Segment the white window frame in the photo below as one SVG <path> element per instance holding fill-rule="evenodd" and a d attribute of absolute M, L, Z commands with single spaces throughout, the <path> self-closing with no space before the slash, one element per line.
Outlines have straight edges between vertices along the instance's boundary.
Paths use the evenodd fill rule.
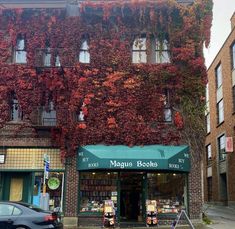
<path fill-rule="evenodd" d="M 82 42 L 81 47 L 80 45 L 79 57 L 79 61 L 80 63 L 89 64 L 90 62 L 90 56 L 89 47 L 89 43 L 88 39 L 84 39 Z"/>
<path fill-rule="evenodd" d="M 165 39 L 162 41 L 160 41 L 156 39 L 155 42 L 155 63 L 170 63 L 170 53 L 168 41 Z"/>
<path fill-rule="evenodd" d="M 232 57 L 231 55 L 232 64 L 232 68 L 234 71 L 235 67 L 235 41 L 234 41 L 231 48 L 231 53 Z"/>
<path fill-rule="evenodd" d="M 26 45 L 26 41 L 24 36 L 23 35 L 19 35 L 17 38 L 17 40 L 15 50 L 15 63 L 20 64 L 26 64 L 27 62 L 27 58 Z"/>
<path fill-rule="evenodd" d="M 225 144 L 226 139 L 225 138 L 225 134 L 224 134 L 220 136 L 219 136 L 217 140 L 218 142 L 218 146 L 219 160 L 221 161 L 226 159 L 225 148 L 225 146 L 226 142 Z"/>
<path fill-rule="evenodd" d="M 211 129 L 210 122 L 210 113 L 207 113 L 206 116 L 206 132 L 207 134 L 210 133 Z"/>
<path fill-rule="evenodd" d="M 224 121 L 224 106 L 223 99 L 221 99 L 217 104 L 217 123 L 220 124 Z"/>
<path fill-rule="evenodd" d="M 212 159 L 212 153 L 211 144 L 208 144 L 206 147 L 206 151 L 207 165 L 209 165 Z"/>
<path fill-rule="evenodd" d="M 216 85 L 217 89 L 221 87 L 222 85 L 222 76 L 223 78 L 222 73 L 222 66 L 220 62 L 219 66 L 218 64 L 215 70 L 216 80 Z"/>
<path fill-rule="evenodd" d="M 147 63 L 147 40 L 146 36 L 141 36 L 143 37 L 136 38 L 133 43 L 132 46 L 132 63 L 137 64 L 143 63 Z"/>

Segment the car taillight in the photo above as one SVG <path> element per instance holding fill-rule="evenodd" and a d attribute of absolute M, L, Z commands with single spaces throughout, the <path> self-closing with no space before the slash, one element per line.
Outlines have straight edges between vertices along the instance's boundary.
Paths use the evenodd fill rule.
<path fill-rule="evenodd" d="M 45 221 L 53 221 L 57 220 L 57 215 L 52 215 L 54 214 L 51 215 L 47 215 L 44 217 Z"/>

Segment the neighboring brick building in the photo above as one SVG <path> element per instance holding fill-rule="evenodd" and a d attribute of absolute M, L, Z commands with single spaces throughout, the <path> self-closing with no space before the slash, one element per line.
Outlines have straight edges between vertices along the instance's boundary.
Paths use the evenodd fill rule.
<path fill-rule="evenodd" d="M 235 156 L 234 152 L 226 152 L 226 141 L 228 141 L 227 137 L 231 137 L 233 141 L 232 143 L 227 142 L 227 145 L 232 145 L 234 150 L 235 122 L 235 118 L 234 114 L 235 110 L 235 14 L 232 15 L 231 22 L 231 32 L 224 43 L 217 55 L 208 69 L 207 103 L 208 110 L 206 115 L 207 129 L 206 144 L 205 167 L 204 181 L 205 185 L 205 201 L 228 205 L 235 205 L 235 181 L 234 177 L 235 165 Z"/>
<path fill-rule="evenodd" d="M 21 200 L 39 205 L 39 198 L 42 192 L 44 165 L 50 157 L 50 170 L 46 190 L 49 195 L 48 208 L 61 207 L 65 217 L 65 223 L 72 225 L 100 225 L 102 221 L 103 200 L 113 200 L 119 224 L 145 224 L 147 200 L 157 200 L 160 223 L 171 223 L 180 209 L 185 207 L 191 219 L 200 219 L 202 202 L 201 159 L 204 145 L 202 128 L 204 84 L 206 76 L 202 48 L 204 41 L 208 46 L 211 22 L 212 0 L 200 0 L 195 3 L 191 0 L 165 1 L 103 1 L 72 1 L 55 0 L 31 1 L 9 0 L 0 2 L 0 21 L 1 25 L 0 36 L 0 130 L 0 200 Z"/>

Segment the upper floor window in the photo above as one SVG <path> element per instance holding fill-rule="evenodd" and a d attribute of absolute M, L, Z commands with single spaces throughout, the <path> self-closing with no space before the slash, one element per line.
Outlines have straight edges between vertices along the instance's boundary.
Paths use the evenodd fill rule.
<path fill-rule="evenodd" d="M 132 48 L 132 63 L 169 63 L 170 61 L 170 55 L 168 41 L 165 39 L 161 41 L 161 40 L 156 39 L 153 37 L 146 38 L 145 34 L 143 36 L 136 38 L 133 43 Z"/>
<path fill-rule="evenodd" d="M 46 110 L 46 107 L 43 107 L 42 116 L 41 115 L 42 121 L 42 125 L 45 126 L 56 126 L 56 110 L 55 110 L 53 101 L 49 101 L 48 107 Z"/>
<path fill-rule="evenodd" d="M 172 122 L 172 111 L 170 105 L 170 93 L 168 89 L 166 89 L 165 88 L 163 97 L 164 103 L 164 121 L 167 122 Z"/>
<path fill-rule="evenodd" d="M 235 113 L 235 86 L 232 87 L 233 99 L 233 110 Z"/>
<path fill-rule="evenodd" d="M 11 97 L 11 116 L 10 120 L 13 121 L 21 121 L 23 118 L 23 113 L 19 105 L 18 99 L 17 98 L 14 92 Z"/>
<path fill-rule="evenodd" d="M 136 38 L 133 43 L 132 48 L 132 63 L 147 63 L 147 50 L 146 41 L 146 37 L 142 36 L 144 37 L 138 38 Z"/>
<path fill-rule="evenodd" d="M 212 158 L 211 145 L 212 144 L 210 144 L 206 146 L 206 155 L 207 159 L 206 157 L 207 161 L 207 165 L 210 165 Z"/>
<path fill-rule="evenodd" d="M 25 37 L 23 35 L 19 35 L 17 38 L 17 41 L 15 51 L 15 63 L 23 64 L 27 63 L 26 54 L 27 54 L 26 49 L 26 44 Z"/>
<path fill-rule="evenodd" d="M 231 56 L 232 62 L 232 69 L 235 69 L 235 41 L 232 46 L 231 50 L 232 58 Z"/>
<path fill-rule="evenodd" d="M 216 76 L 216 84 L 217 88 L 220 88 L 222 85 L 222 68 L 220 63 L 216 68 L 215 70 Z"/>
<path fill-rule="evenodd" d="M 217 123 L 219 124 L 223 122 L 224 120 L 224 110 L 223 99 L 221 99 L 217 104 Z"/>
<path fill-rule="evenodd" d="M 169 46 L 167 40 L 163 40 L 163 41 L 156 40 L 156 45 L 155 49 L 156 57 L 156 63 L 170 63 L 170 61 Z"/>
<path fill-rule="evenodd" d="M 218 146 L 219 160 L 223 160 L 226 159 L 225 148 L 225 136 L 224 134 L 222 135 L 218 138 Z"/>
<path fill-rule="evenodd" d="M 90 63 L 90 55 L 89 48 L 88 39 L 84 39 L 81 45 L 79 55 L 79 62 L 82 63 Z"/>
<path fill-rule="evenodd" d="M 206 116 L 206 133 L 210 133 L 210 115 L 209 112 Z"/>
<path fill-rule="evenodd" d="M 61 66 L 60 59 L 58 53 L 54 53 L 55 55 L 54 63 L 52 63 L 52 57 L 53 53 L 51 48 L 50 45 L 49 41 L 46 42 L 46 47 L 44 51 L 44 55 L 43 62 L 44 66 L 49 67 L 54 66 L 58 67 Z"/>

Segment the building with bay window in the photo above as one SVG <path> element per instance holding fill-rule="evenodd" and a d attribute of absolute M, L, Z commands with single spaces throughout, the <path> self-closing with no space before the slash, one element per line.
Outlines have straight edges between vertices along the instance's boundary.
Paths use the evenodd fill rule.
<path fill-rule="evenodd" d="M 204 85 L 206 74 L 202 51 L 202 43 L 208 45 L 212 3 L 210 0 L 198 1 L 148 1 L 144 2 L 126 1 L 68 1 L 60 0 L 55 2 L 51 0 L 37 1 L 24 0 L 24 1 L 1 1 L 0 58 L 0 136 L 0 200 L 23 201 L 39 205 L 44 183 L 48 197 L 48 209 L 59 208 L 63 212 L 65 225 L 76 226 L 101 226 L 105 200 L 111 200 L 114 204 L 117 224 L 121 226 L 146 225 L 146 200 L 154 200 L 157 204 L 159 224 L 170 224 L 180 210 L 184 208 L 191 219 L 200 221 L 202 205 L 201 156 L 204 147 L 203 132 L 201 125 L 205 105 L 201 99 L 204 94 Z M 220 113 L 223 109 L 223 102 L 217 105 Z M 224 143 L 221 137 L 221 148 Z M 220 121 L 224 118 L 221 114 Z"/>
<path fill-rule="evenodd" d="M 208 76 L 207 99 L 208 108 L 206 118 L 207 127 L 210 126 L 207 130 L 206 142 L 205 147 L 206 147 L 204 159 L 205 169 L 204 179 L 205 189 L 205 201 L 207 202 L 226 205 L 230 206 L 234 206 L 235 200 L 234 192 L 235 184 L 233 177 L 235 164 L 234 147 L 234 127 L 235 121 L 234 117 L 235 85 L 235 33 L 234 29 L 235 27 L 235 15 L 233 14 L 231 18 L 231 32 L 224 43 L 217 55 L 208 69 Z"/>

